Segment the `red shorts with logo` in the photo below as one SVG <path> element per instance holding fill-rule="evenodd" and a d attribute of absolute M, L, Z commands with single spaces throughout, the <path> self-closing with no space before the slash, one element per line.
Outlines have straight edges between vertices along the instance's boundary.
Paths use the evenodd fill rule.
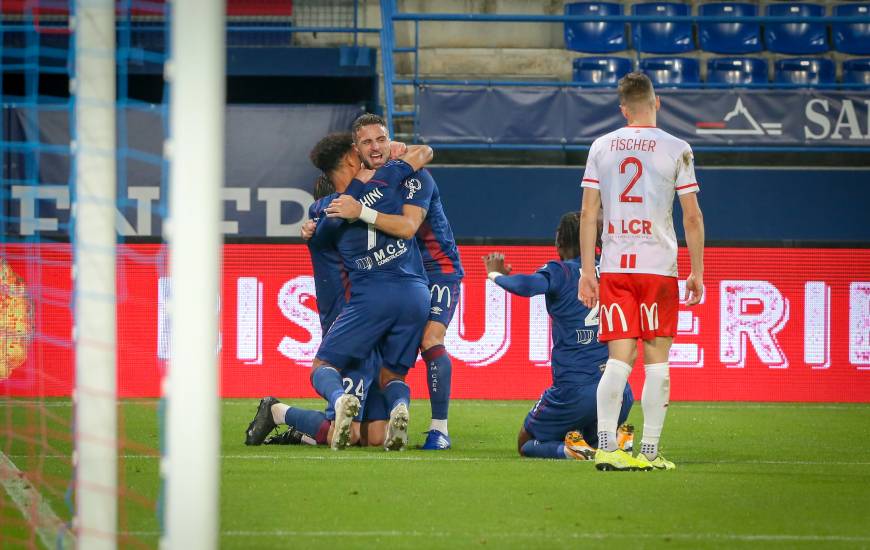
<path fill-rule="evenodd" d="M 676 336 L 679 301 L 678 279 L 674 277 L 650 274 L 602 273 L 600 279 L 599 322 L 599 341 L 603 342 L 612 340 L 634 338 L 650 340 L 656 337 L 672 337 Z"/>

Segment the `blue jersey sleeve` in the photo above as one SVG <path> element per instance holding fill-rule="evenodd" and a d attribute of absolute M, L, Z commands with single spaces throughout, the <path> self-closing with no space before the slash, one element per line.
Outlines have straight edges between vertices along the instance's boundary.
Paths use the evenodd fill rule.
<path fill-rule="evenodd" d="M 547 293 L 558 293 L 562 286 L 566 283 L 566 279 L 570 276 L 568 268 L 562 262 L 550 261 L 539 269 L 537 273 L 545 277 L 548 282 L 548 288 Z"/>
<path fill-rule="evenodd" d="M 404 181 L 402 190 L 403 200 L 403 204 L 417 206 L 428 211 L 435 187 L 435 183 L 430 173 L 426 170 L 420 170 L 409 178 Z"/>
<path fill-rule="evenodd" d="M 414 173 L 413 168 L 405 162 L 399 159 L 391 160 L 386 163 L 376 171 L 369 183 L 379 183 L 389 185 L 398 186 L 404 180 Z"/>
<path fill-rule="evenodd" d="M 495 278 L 495 283 L 512 294 L 528 297 L 547 293 L 550 287 L 549 279 L 539 272 L 531 275 L 504 275 Z"/>

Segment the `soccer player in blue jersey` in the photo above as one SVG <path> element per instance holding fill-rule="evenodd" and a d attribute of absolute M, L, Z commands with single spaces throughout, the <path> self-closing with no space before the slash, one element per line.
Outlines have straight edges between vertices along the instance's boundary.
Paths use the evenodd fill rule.
<path fill-rule="evenodd" d="M 556 234 L 556 245 L 560 260 L 549 262 L 532 275 L 510 275 L 510 266 L 505 266 L 503 254 L 493 253 L 483 257 L 489 278 L 510 293 L 527 297 L 544 294 L 548 312 L 552 320 L 552 369 L 553 385 L 546 390 L 527 416 L 518 436 L 518 450 L 521 456 L 540 458 L 570 458 L 584 460 L 592 458 L 598 443 L 596 392 L 608 355 L 607 347 L 597 341 L 598 325 L 598 308 L 590 309 L 577 299 L 576 290 L 580 274 L 579 249 L 579 213 L 571 212 L 562 216 Z M 630 386 L 626 385 L 622 398 L 619 424 L 625 422 L 633 402 Z M 624 439 L 630 439 L 629 427 L 621 430 Z"/>
<path fill-rule="evenodd" d="M 256 414 L 246 432 L 246 445 L 262 444 L 270 431 L 282 424 L 288 425 L 288 430 L 276 438 L 270 438 L 270 442 L 324 444 L 332 440 L 335 411 L 329 406 L 325 412 L 289 406 L 272 397 L 266 397 L 261 400 Z M 327 332 L 349 298 L 349 284 L 346 270 L 334 242 L 323 232 L 319 238 L 312 238 L 316 222 L 312 221 L 306 237 L 313 268 L 318 309 L 323 333 Z M 309 220 L 315 220 L 325 217 L 324 210 L 350 183 L 350 178 L 339 176 L 343 172 L 348 174 L 358 169 L 359 163 L 353 151 L 353 143 L 350 133 L 330 134 L 319 141 L 310 153 L 311 162 L 322 172 L 315 185 L 315 202 L 309 207 Z M 352 393 L 358 398 L 363 409 L 372 379 L 381 363 L 376 352 L 367 358 L 348 366 L 342 373 L 342 383 L 346 393 Z M 356 444 L 360 439 L 360 421 L 363 415 L 361 410 L 353 420 L 348 445 Z"/>
<path fill-rule="evenodd" d="M 338 217 L 320 218 L 313 239 L 321 235 L 333 241 L 348 275 L 350 299 L 325 335 L 313 363 L 312 382 L 314 387 L 336 410 L 336 425 L 330 445 L 337 449 L 349 444 L 352 418 L 358 413 L 361 404 L 356 396 L 344 393 L 340 373 L 354 363 L 367 357 L 374 350 L 379 350 L 382 365 L 378 377 L 385 398 L 390 405 L 390 417 L 384 447 L 395 451 L 407 445 L 410 391 L 403 378 L 415 361 L 417 348 L 425 325 L 429 300 L 428 288 L 419 251 L 412 241 L 390 236 L 376 229 L 374 225 L 379 214 L 398 214 L 410 205 L 425 211 L 428 207 L 428 197 L 423 193 L 406 194 L 403 182 L 432 158 L 431 147 L 412 145 L 400 159 L 389 161 L 372 174 L 350 170 L 339 175 L 344 179 L 356 178 L 345 191 L 363 204 L 358 219 L 346 221 Z"/>
<path fill-rule="evenodd" d="M 430 314 L 420 346 L 421 354 L 427 368 L 427 381 L 431 410 L 431 423 L 422 450 L 447 450 L 451 445 L 447 423 L 452 375 L 452 365 L 444 345 L 447 328 L 455 312 L 460 294 L 460 284 L 464 273 L 452 230 L 444 210 L 437 185 L 428 170 L 421 170 L 405 181 L 406 195 L 431 192 L 429 207 L 425 212 L 408 208 L 401 216 L 381 215 L 376 219 L 375 227 L 391 235 L 406 239 L 414 237 L 422 255 L 430 290 Z M 360 117 L 354 124 L 355 145 L 364 164 L 370 168 L 378 168 L 388 161 L 390 141 L 384 120 L 379 116 L 366 114 Z M 359 215 L 360 206 L 351 196 L 343 195 L 334 202 L 332 215 L 353 218 Z"/>

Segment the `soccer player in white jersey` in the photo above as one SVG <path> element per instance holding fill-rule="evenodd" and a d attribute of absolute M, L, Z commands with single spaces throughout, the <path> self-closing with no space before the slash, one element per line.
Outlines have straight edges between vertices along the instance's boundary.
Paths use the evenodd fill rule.
<path fill-rule="evenodd" d="M 697 198 L 699 186 L 695 177 L 692 151 L 688 143 L 656 128 L 656 114 L 661 104 L 648 77 L 634 71 L 619 81 L 618 90 L 621 111 L 627 120 L 627 126 L 600 137 L 591 146 L 582 182 L 583 192 L 580 228 L 582 270 L 579 285 L 579 297 L 587 307 L 599 306 L 599 340 L 608 343 L 609 358 L 597 391 L 599 449 L 594 457 L 598 470 L 674 469 L 674 464 L 659 453 L 658 445 L 666 415 L 670 390 L 668 355 L 676 331 L 678 310 L 677 247 L 672 211 L 675 193 L 679 196 L 686 238 L 691 260 L 691 272 L 686 279 L 686 304 L 690 306 L 700 302 L 703 291 L 703 258 L 704 236 L 703 220 Z M 639 453 L 636 457 L 617 448 L 616 429 L 623 391 L 637 354 L 637 339 L 642 340 L 646 375 L 641 401 L 644 418 L 643 435 Z M 596 218 L 602 205 L 604 214 L 599 284 L 595 271 Z"/>

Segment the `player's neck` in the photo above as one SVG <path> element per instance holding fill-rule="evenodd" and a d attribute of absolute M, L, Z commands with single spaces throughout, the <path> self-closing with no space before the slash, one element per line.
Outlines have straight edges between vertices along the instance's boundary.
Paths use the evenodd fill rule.
<path fill-rule="evenodd" d="M 655 111 L 645 111 L 637 114 L 633 114 L 627 118 L 627 125 L 631 127 L 656 127 L 656 115 Z"/>
<path fill-rule="evenodd" d="M 333 177 L 332 177 L 335 189 L 338 193 L 342 193 L 347 189 L 355 174 L 353 167 L 341 167 L 333 173 Z"/>

